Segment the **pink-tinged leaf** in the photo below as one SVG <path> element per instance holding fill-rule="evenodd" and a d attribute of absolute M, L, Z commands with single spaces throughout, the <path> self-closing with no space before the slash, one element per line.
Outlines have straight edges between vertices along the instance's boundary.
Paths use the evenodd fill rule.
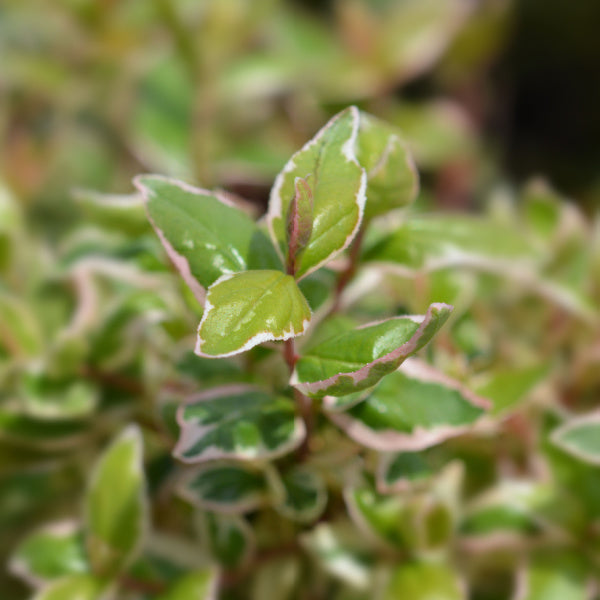
<path fill-rule="evenodd" d="M 291 384 L 304 394 L 317 398 L 328 396 L 342 397 L 359 392 L 373 386 L 385 376 L 395 371 L 406 358 L 426 345 L 445 322 L 451 313 L 452 307 L 441 303 L 434 303 L 429 308 L 425 316 L 402 316 L 370 324 L 342 333 L 324 341 L 313 347 L 298 360 Z M 327 401 L 325 405 L 334 408 L 336 401 Z"/>
<path fill-rule="evenodd" d="M 275 249 L 260 228 L 244 213 L 235 206 L 224 194 L 197 188 L 176 180 L 156 175 L 143 175 L 135 178 L 134 183 L 140 191 L 145 202 L 148 217 L 167 252 L 169 257 L 199 301 L 204 302 L 205 290 L 221 276 L 251 269 L 278 269 L 282 266 Z"/>
<path fill-rule="evenodd" d="M 487 400 L 476 395 L 459 383 L 430 366 L 415 359 L 405 361 L 399 370 L 384 379 L 367 399 L 344 412 L 328 412 L 329 418 L 357 442 L 372 449 L 385 452 L 421 450 L 468 431 L 491 405 Z"/>
<path fill-rule="evenodd" d="M 287 215 L 291 204 L 296 195 L 296 181 L 310 177 L 313 204 L 311 233 L 297 265 L 296 276 L 300 279 L 322 266 L 350 245 L 361 224 L 365 205 L 366 175 L 356 158 L 355 147 L 359 123 L 359 110 L 352 106 L 334 117 L 300 150 L 290 160 L 276 179 L 270 196 L 268 223 L 272 238 L 286 264 L 288 263 Z"/>
<path fill-rule="evenodd" d="M 287 267 L 288 273 L 293 274 L 296 272 L 296 266 L 300 255 L 309 241 L 312 230 L 313 221 L 312 217 L 313 209 L 313 196 L 309 181 L 310 177 L 305 178 L 297 177 L 295 181 L 295 195 L 288 209 L 287 222 L 288 258 L 288 263 Z"/>

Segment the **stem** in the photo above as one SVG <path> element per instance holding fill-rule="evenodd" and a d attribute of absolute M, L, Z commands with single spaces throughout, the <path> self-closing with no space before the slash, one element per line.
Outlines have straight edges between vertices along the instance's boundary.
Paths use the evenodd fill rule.
<path fill-rule="evenodd" d="M 298 356 L 295 351 L 295 346 L 294 339 L 292 338 L 284 341 L 284 348 L 283 352 L 285 360 L 289 368 L 290 375 L 294 372 L 295 365 L 298 359 Z"/>
<path fill-rule="evenodd" d="M 298 450 L 298 460 L 302 461 L 307 457 L 310 452 L 310 440 L 314 427 L 315 418 L 312 400 L 294 388 L 294 399 L 301 417 L 304 423 L 306 432 L 304 440 Z M 293 338 L 285 341 L 284 344 L 283 354 L 291 374 L 293 373 L 298 357 L 295 351 L 295 344 Z"/>

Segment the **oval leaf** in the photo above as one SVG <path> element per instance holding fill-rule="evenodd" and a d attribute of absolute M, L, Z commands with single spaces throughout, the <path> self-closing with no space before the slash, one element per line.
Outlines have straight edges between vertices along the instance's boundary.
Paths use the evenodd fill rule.
<path fill-rule="evenodd" d="M 366 176 L 364 170 L 357 162 L 354 147 L 359 127 L 359 111 L 352 106 L 334 117 L 300 150 L 290 160 L 276 179 L 270 197 L 268 220 L 270 232 L 286 263 L 288 258 L 286 217 L 295 194 L 296 178 L 307 179 L 311 188 L 313 203 L 311 235 L 298 262 L 297 277 L 301 278 L 323 265 L 349 245 L 357 232 L 361 222 L 365 203 Z"/>
<path fill-rule="evenodd" d="M 312 397 L 335 396 L 345 396 L 373 386 L 384 376 L 396 370 L 404 360 L 427 344 L 448 318 L 452 309 L 449 305 L 437 303 L 430 306 L 425 316 L 403 316 L 363 326 L 357 329 L 337 335 L 313 347 L 298 360 L 291 384 L 303 393 Z M 325 404 L 336 405 L 335 400 Z"/>
<path fill-rule="evenodd" d="M 276 252 L 268 238 L 251 219 L 221 194 L 193 187 L 179 181 L 155 175 L 141 175 L 133 181 L 145 199 L 148 216 L 156 232 L 167 251 L 170 258 L 200 302 L 204 301 L 204 290 L 223 275 L 253 269 L 281 268 L 281 264 Z"/>
<path fill-rule="evenodd" d="M 129 426 L 113 443 L 101 458 L 93 473 L 86 499 L 86 544 L 90 560 L 95 571 L 104 575 L 114 574 L 131 562 L 141 544 L 146 527 L 147 513 L 142 458 L 143 451 L 141 434 L 137 426 Z"/>
<path fill-rule="evenodd" d="M 184 484 L 181 490 L 181 495 L 193 504 L 203 509 L 226 513 L 240 513 L 249 512 L 265 504 L 269 496 L 269 487 L 264 472 L 243 464 L 224 462 L 219 461 L 205 465 L 193 473 Z"/>
<path fill-rule="evenodd" d="M 28 536 L 18 547 L 10 562 L 10 568 L 11 572 L 21 577 L 26 581 L 34 585 L 67 575 L 87 572 L 89 569 L 82 532 L 75 522 L 63 522 L 50 525 Z"/>
<path fill-rule="evenodd" d="M 600 410 L 590 414 L 579 416 L 569 421 L 554 431 L 551 438 L 554 444 L 566 452 L 574 456 L 587 463 L 595 465 L 600 465 Z"/>
<path fill-rule="evenodd" d="M 205 305 L 205 311 L 199 326 L 195 353 L 200 356 L 213 357 L 225 357 L 245 351 L 262 342 L 274 340 L 285 340 L 303 334 L 311 318 L 311 314 L 309 306 L 293 278 L 280 271 L 269 270 L 267 271 L 254 271 L 222 276 L 209 288 Z"/>
<path fill-rule="evenodd" d="M 404 363 L 400 369 L 383 380 L 368 398 L 345 412 L 329 412 L 329 418 L 340 427 L 353 439 L 361 444 L 379 451 L 415 451 L 424 449 L 465 431 L 489 408 L 489 403 L 466 389 L 457 382 L 419 361 L 414 359 Z"/>
<path fill-rule="evenodd" d="M 367 171 L 367 181 L 365 218 L 369 219 L 375 216 L 383 214 L 393 209 L 406 206 L 412 202 L 417 194 L 419 181 L 417 171 L 411 155 L 400 136 L 399 130 L 392 126 L 368 114 L 361 113 L 358 140 L 358 161 Z"/>
<path fill-rule="evenodd" d="M 219 458 L 256 459 L 274 458 L 283 455 L 297 447 L 305 436 L 305 430 L 302 420 L 296 416 L 295 404 L 291 399 L 273 395 L 249 386 L 238 385 L 216 388 L 193 397 L 178 409 L 178 421 L 181 427 L 181 434 L 173 454 L 182 461 L 193 463 Z"/>
<path fill-rule="evenodd" d="M 525 236 L 513 225 L 495 222 L 487 218 L 467 215 L 455 216 L 444 215 L 440 216 L 416 217 L 410 218 L 390 234 L 380 239 L 370 248 L 366 250 L 363 259 L 369 261 L 394 263 L 404 273 L 412 273 L 416 271 L 432 271 L 449 267 L 464 266 L 488 271 L 506 273 L 518 271 L 522 273 L 526 265 L 536 258 L 535 248 L 527 242 Z"/>

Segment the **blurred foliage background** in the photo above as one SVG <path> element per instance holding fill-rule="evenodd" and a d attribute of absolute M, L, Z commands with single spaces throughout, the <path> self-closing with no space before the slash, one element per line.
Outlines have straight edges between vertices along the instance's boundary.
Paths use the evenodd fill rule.
<path fill-rule="evenodd" d="M 168 265 L 139 205 L 132 198 L 131 178 L 139 172 L 162 172 L 205 187 L 218 187 L 248 200 L 248 211 L 263 214 L 273 179 L 291 155 L 333 114 L 351 103 L 400 127 L 414 155 L 422 179 L 418 207 L 451 210 L 489 210 L 503 194 L 520 203 L 520 186 L 539 174 L 581 206 L 580 220 L 589 220 L 600 205 L 600 46 L 597 33 L 600 3 L 594 0 L 565 3 L 560 0 L 110 0 L 4 0 L 0 5 L 0 465 L 0 560 L 4 562 L 24 535 L 42 523 L 77 514 L 90 464 L 124 423 L 134 420 L 144 426 L 150 491 L 161 489 L 172 468 L 169 450 L 173 439 L 172 406 L 155 400 L 166 389 L 194 389 L 194 382 L 225 381 L 232 374 L 189 365 L 189 334 L 195 332 L 198 310 L 186 289 L 171 277 Z M 576 288 L 586 279 L 592 260 L 569 238 L 551 267 Z M 587 409 L 597 401 L 598 381 L 591 362 L 581 359 L 576 379 L 565 383 Z M 465 353 L 484 361 L 490 334 L 473 333 L 477 315 L 462 319 L 460 333 Z M 186 507 L 161 504 L 160 497 L 153 510 L 154 524 L 170 532 L 181 528 Z M 567 472 L 561 474 L 588 482 L 585 503 L 594 503 L 600 483 L 580 465 Z M 3 598 L 27 598 L 26 587 L 6 572 L 0 578 Z M 482 469 L 478 489 L 493 478 L 489 446 L 482 455 L 467 458 Z M 552 341 L 545 351 L 576 355 L 575 346 Z M 477 599 L 503 598 L 502 567 L 497 595 L 480 590 Z M 524 345 L 539 343 L 539 332 L 526 330 Z M 509 426 L 519 434 L 522 423 L 517 419 Z M 570 324 L 553 313 L 558 327 Z"/>

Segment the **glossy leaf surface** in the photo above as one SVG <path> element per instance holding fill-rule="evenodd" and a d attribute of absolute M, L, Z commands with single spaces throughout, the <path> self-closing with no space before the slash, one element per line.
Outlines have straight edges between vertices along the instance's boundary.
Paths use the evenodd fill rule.
<path fill-rule="evenodd" d="M 190 186 L 179 181 L 153 175 L 139 176 L 135 181 L 145 200 L 149 218 L 171 259 L 198 299 L 203 300 L 203 290 L 223 275 L 253 269 L 281 268 L 281 264 L 271 243 L 254 222 L 222 195 Z"/>
<path fill-rule="evenodd" d="M 303 334 L 311 318 L 311 314 L 309 306 L 293 278 L 280 271 L 249 271 L 232 275 L 225 275 L 219 279 L 209 288 L 206 300 L 205 311 L 199 326 L 195 353 L 201 356 L 212 357 L 224 357 L 245 351 L 260 343 L 275 340 L 284 340 Z"/>
<path fill-rule="evenodd" d="M 371 387 L 386 375 L 394 371 L 407 357 L 416 352 L 428 343 L 450 315 L 451 306 L 443 304 L 432 304 L 424 317 L 407 316 L 389 319 L 339 334 L 311 348 L 298 360 L 292 384 L 302 392 L 312 397 L 335 396 L 344 396 Z"/>
<path fill-rule="evenodd" d="M 366 176 L 364 170 L 357 162 L 354 148 L 359 125 L 359 111 L 352 106 L 338 114 L 324 127 L 300 150 L 290 160 L 276 179 L 270 196 L 268 220 L 272 237 L 287 263 L 287 228 L 286 217 L 295 194 L 296 178 L 306 179 L 311 188 L 313 204 L 312 219 L 312 230 L 298 264 L 297 277 L 301 278 L 326 263 L 350 244 L 360 225 L 365 203 Z"/>

